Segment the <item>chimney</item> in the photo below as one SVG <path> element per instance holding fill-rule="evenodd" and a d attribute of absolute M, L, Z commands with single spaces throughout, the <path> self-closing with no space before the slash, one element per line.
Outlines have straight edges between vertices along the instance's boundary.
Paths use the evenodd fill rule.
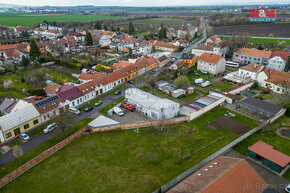
<path fill-rule="evenodd" d="M 254 69 L 256 69 L 258 65 L 256 64 L 254 64 Z"/>

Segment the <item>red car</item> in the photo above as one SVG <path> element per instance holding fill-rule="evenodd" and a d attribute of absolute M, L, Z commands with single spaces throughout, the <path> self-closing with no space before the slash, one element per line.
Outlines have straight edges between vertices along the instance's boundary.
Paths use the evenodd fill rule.
<path fill-rule="evenodd" d="M 121 107 L 125 108 L 126 109 L 127 109 L 132 112 L 136 109 L 134 105 L 130 104 L 129 104 L 126 102 L 122 102 L 121 105 Z"/>

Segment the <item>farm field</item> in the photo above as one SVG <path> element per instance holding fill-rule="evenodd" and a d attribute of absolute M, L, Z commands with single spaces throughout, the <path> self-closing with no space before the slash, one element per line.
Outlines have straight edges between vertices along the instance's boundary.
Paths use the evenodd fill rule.
<path fill-rule="evenodd" d="M 2 192 L 87 192 L 85 193 L 94 192 L 151 192 L 177 176 L 182 172 L 193 166 L 211 154 L 235 139 L 240 136 L 226 129 L 213 130 L 206 127 L 206 122 L 212 121 L 225 114 L 227 110 L 223 107 L 217 107 L 217 108 L 195 120 L 188 123 L 183 123 L 165 126 L 162 130 L 158 127 L 153 127 L 144 129 L 140 129 L 138 134 L 132 130 L 85 135 L 79 138 L 64 148 L 40 163 L 25 173 L 21 176 L 2 188 Z M 233 119 L 241 123 L 245 123 L 252 128 L 259 123 L 242 115 L 237 114 Z"/>
<path fill-rule="evenodd" d="M 290 23 L 272 23 L 270 24 L 259 24 L 241 25 L 223 26 L 219 26 L 213 27 L 213 29 L 212 34 L 227 35 L 232 35 L 234 34 L 247 36 L 251 36 L 268 37 L 270 33 L 274 35 L 274 37 L 285 37 L 289 38 L 290 24 Z"/>
<path fill-rule="evenodd" d="M 198 23 L 196 19 L 187 20 L 185 19 L 164 18 L 151 18 L 153 19 L 148 19 L 136 20 L 132 21 L 133 25 L 138 28 L 150 29 L 148 27 L 148 25 L 151 29 L 151 27 L 156 30 L 155 28 L 160 26 L 162 22 L 165 26 L 169 27 L 180 28 L 182 24 L 191 24 L 195 26 L 197 26 L 197 22 Z M 115 23 L 112 25 L 122 27 L 124 27 L 129 25 L 129 22 L 121 22 L 119 23 Z"/>
<path fill-rule="evenodd" d="M 67 22 L 71 21 L 78 22 L 83 22 L 93 20 L 94 20 L 117 19 L 122 17 L 115 16 L 87 15 L 44 15 L 38 14 L 40 15 L 24 14 L 15 14 L 1 13 L 0 16 L 0 25 L 14 26 L 14 27 L 18 25 L 24 26 L 28 26 L 29 27 L 34 25 L 34 24 L 43 22 L 44 20 L 52 22 L 55 21 Z"/>
<path fill-rule="evenodd" d="M 286 43 L 286 45 L 290 45 L 290 39 L 278 39 L 272 38 L 274 39 L 270 38 L 272 39 L 266 38 L 250 38 L 251 42 L 257 44 L 279 44 L 280 42 L 285 41 Z M 221 37 L 221 39 L 225 40 L 229 39 L 229 37 Z"/>

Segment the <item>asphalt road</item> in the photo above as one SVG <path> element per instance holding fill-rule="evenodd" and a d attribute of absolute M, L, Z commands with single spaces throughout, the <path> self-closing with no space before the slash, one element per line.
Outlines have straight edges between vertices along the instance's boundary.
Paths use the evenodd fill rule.
<path fill-rule="evenodd" d="M 21 144 L 20 146 L 22 149 L 24 154 L 25 153 L 26 153 L 50 139 L 54 137 L 60 133 L 59 129 L 52 132 L 47 134 L 41 134 L 37 136 L 32 138 L 28 141 Z M 80 113 L 77 118 L 77 122 L 79 122 L 87 118 L 93 114 L 109 104 L 110 104 L 125 95 L 123 91 L 121 94 L 116 96 L 107 94 L 101 97 L 103 100 L 102 106 L 94 107 L 93 111 L 85 112 L 84 111 Z M 203 35 L 202 39 L 199 40 L 183 50 L 183 52 L 177 53 L 173 53 L 175 54 L 173 56 L 178 58 L 178 62 L 183 53 L 188 53 L 193 48 L 202 42 L 207 38 L 206 34 L 206 30 L 204 27 Z M 12 151 L 8 152 L 0 155 L 0 167 L 4 166 L 15 159 L 17 159 L 12 155 Z M 157 77 L 164 69 L 163 67 L 156 72 L 151 76 Z M 145 82 L 141 82 L 137 84 L 139 85 L 132 85 L 129 87 L 136 87 L 138 88 L 140 86 Z"/>
<path fill-rule="evenodd" d="M 47 134 L 41 134 L 37 136 L 32 138 L 28 141 L 21 144 L 20 146 L 22 149 L 24 154 L 25 153 L 26 153 L 50 139 L 54 137 L 59 134 L 60 134 L 61 131 L 59 130 L 55 130 Z M 77 118 L 77 122 L 79 122 L 87 118 L 94 113 L 98 111 L 107 105 L 115 101 L 125 95 L 124 94 L 123 91 L 121 94 L 116 96 L 114 95 L 112 96 L 108 94 L 101 97 L 103 100 L 103 104 L 94 108 L 93 110 L 88 112 L 84 112 L 84 111 L 80 113 Z M 17 159 L 13 156 L 12 151 L 10 151 L 6 153 L 0 155 L 0 167 L 2 167 L 4 166 L 15 159 Z"/>

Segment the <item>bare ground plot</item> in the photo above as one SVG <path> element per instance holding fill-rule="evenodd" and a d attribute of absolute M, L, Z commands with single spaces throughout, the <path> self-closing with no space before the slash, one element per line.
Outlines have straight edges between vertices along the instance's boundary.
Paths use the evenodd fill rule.
<path fill-rule="evenodd" d="M 212 121 L 212 123 L 208 125 L 211 128 L 216 130 L 217 129 L 222 129 L 224 128 L 230 131 L 231 131 L 236 134 L 242 134 L 250 130 L 250 127 L 242 123 L 236 121 L 227 117 L 223 116 L 222 116 Z"/>
<path fill-rule="evenodd" d="M 225 26 L 221 26 L 213 27 L 213 34 L 229 35 L 236 34 L 248 36 L 259 36 L 268 37 L 270 33 L 274 35 L 274 37 L 289 37 L 290 25 L 290 23 L 280 23 L 274 24 L 276 23 L 272 23 L 270 24 L 257 24 L 243 25 Z"/>

